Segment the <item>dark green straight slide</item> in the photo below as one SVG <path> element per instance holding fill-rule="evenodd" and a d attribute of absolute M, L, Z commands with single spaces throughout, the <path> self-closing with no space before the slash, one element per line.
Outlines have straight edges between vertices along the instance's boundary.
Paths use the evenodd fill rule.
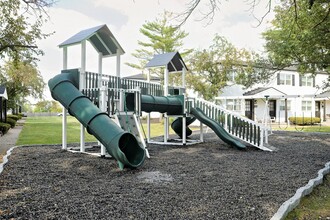
<path fill-rule="evenodd" d="M 108 114 L 102 111 L 90 101 L 90 99 L 81 93 L 78 88 L 79 74 L 77 71 L 72 71 L 68 70 L 60 74 L 49 80 L 48 84 L 53 98 L 61 103 L 68 110 L 70 114 L 77 118 L 77 120 L 87 128 L 87 132 L 95 136 L 105 147 L 108 153 L 117 160 L 121 169 L 125 167 L 134 168 L 141 166 L 145 159 L 145 151 L 138 143 L 134 135 L 121 129 L 116 123 L 112 121 Z"/>
<path fill-rule="evenodd" d="M 233 137 L 218 123 L 204 114 L 204 112 L 199 108 L 192 108 L 190 112 L 190 114 L 194 115 L 196 118 L 204 124 L 211 128 L 216 134 L 216 135 L 226 143 L 239 149 L 243 149 L 247 147 L 242 143 Z"/>

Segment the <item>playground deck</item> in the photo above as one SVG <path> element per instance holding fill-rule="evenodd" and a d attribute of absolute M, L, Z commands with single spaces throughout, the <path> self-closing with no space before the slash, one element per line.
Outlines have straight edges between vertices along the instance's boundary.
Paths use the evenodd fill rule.
<path fill-rule="evenodd" d="M 120 171 L 113 159 L 107 158 L 103 159 L 84 154 L 70 152 L 61 150 L 59 146 L 36 146 L 16 148 L 10 157 L 9 162 L 0 176 L 0 217 L 6 219 L 14 218 L 31 219 L 213 219 L 270 219 L 275 213 L 282 203 L 292 197 L 298 188 L 306 185 L 309 180 L 317 176 L 317 171 L 323 168 L 330 158 L 330 134 L 313 134 L 293 132 L 275 132 L 269 138 L 269 143 L 279 149 L 274 152 L 266 152 L 250 147 L 246 150 L 240 151 L 227 145 L 212 133 L 206 134 L 204 143 L 187 146 L 169 146 L 149 145 L 149 152 L 152 158 L 146 160 L 143 166 L 137 169 Z"/>

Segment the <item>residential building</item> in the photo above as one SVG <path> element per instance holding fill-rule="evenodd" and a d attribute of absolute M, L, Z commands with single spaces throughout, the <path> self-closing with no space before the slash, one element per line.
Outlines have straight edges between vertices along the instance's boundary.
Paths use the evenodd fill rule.
<path fill-rule="evenodd" d="M 280 71 L 275 74 L 274 75 L 267 84 L 258 84 L 246 90 L 242 85 L 238 85 L 233 82 L 223 89 L 222 94 L 216 98 L 217 103 L 229 110 L 234 111 L 251 119 L 257 121 L 262 122 L 266 117 L 273 122 L 287 122 L 289 117 L 319 117 L 323 121 L 330 120 L 330 93 L 323 90 L 324 85 L 328 80 L 328 75 L 325 73 L 319 73 L 314 76 L 307 74 L 302 75 L 292 68 L 288 68 Z M 268 108 L 266 108 L 266 101 L 268 104 Z"/>

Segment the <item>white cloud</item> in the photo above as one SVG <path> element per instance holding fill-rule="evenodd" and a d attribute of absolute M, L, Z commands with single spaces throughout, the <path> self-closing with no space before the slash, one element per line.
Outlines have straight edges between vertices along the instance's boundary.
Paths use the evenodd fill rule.
<path fill-rule="evenodd" d="M 82 30 L 102 24 L 107 24 L 109 28 L 127 53 L 121 58 L 122 62 L 121 68 L 123 75 L 129 75 L 137 73 L 137 71 L 126 66 L 123 62 L 134 62 L 135 60 L 131 55 L 135 50 L 139 48 L 137 41 L 142 39 L 142 35 L 138 31 L 146 21 L 153 21 L 165 10 L 177 12 L 182 12 L 189 1 L 175 0 L 158 1 L 152 0 L 137 1 L 129 0 L 120 1 L 116 0 L 74 0 L 69 2 L 64 0 L 61 7 L 61 0 L 56 7 L 49 10 L 51 21 L 44 26 L 43 31 L 48 32 L 56 31 L 55 34 L 39 43 L 39 47 L 44 50 L 45 56 L 41 58 L 39 66 L 43 76 L 46 81 L 53 76 L 59 73 L 62 68 L 62 52 L 58 45 L 73 35 Z M 253 27 L 257 22 L 251 16 L 245 1 L 222 1 L 221 8 L 216 14 L 212 24 L 205 26 L 205 21 L 199 22 L 195 20 L 202 17 L 200 11 L 201 9 L 204 13 L 208 6 L 203 5 L 197 10 L 182 28 L 190 35 L 184 40 L 185 44 L 185 48 L 207 48 L 210 44 L 216 33 L 225 37 L 236 46 L 260 50 L 262 47 L 263 42 L 260 38 L 260 33 L 269 25 L 265 22 L 258 28 Z M 69 67 L 80 67 L 80 62 L 79 52 L 81 48 L 77 47 L 69 48 Z M 88 55 L 87 70 L 92 71 L 97 71 L 97 55 L 90 46 L 88 49 Z M 107 58 L 104 62 L 104 73 L 115 73 L 115 59 L 111 58 Z M 265 6 L 260 5 L 255 10 L 257 16 L 261 17 L 266 10 Z M 87 10 L 83 3 L 92 9 Z M 271 14 L 268 19 L 272 18 Z"/>

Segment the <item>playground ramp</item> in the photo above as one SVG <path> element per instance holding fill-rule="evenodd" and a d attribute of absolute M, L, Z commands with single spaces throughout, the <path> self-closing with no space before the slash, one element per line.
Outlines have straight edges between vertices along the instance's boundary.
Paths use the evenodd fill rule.
<path fill-rule="evenodd" d="M 246 148 L 246 146 L 238 140 L 237 140 L 233 137 L 218 123 L 204 114 L 204 112 L 199 108 L 191 108 L 190 114 L 194 115 L 196 118 L 204 124 L 211 128 L 219 138 L 223 140 L 226 143 L 237 148 L 238 149 L 242 149 Z"/>
<path fill-rule="evenodd" d="M 134 168 L 141 166 L 145 159 L 145 151 L 139 144 L 134 135 L 121 129 L 116 123 L 114 123 L 107 113 L 103 112 L 91 102 L 89 98 L 84 95 L 78 90 L 79 84 L 79 72 L 64 72 L 49 80 L 48 84 L 53 98 L 61 103 L 69 112 L 73 116 L 82 124 L 87 128 L 87 132 L 95 136 L 105 147 L 108 153 L 117 160 L 120 168 L 123 170 L 124 166 Z"/>

